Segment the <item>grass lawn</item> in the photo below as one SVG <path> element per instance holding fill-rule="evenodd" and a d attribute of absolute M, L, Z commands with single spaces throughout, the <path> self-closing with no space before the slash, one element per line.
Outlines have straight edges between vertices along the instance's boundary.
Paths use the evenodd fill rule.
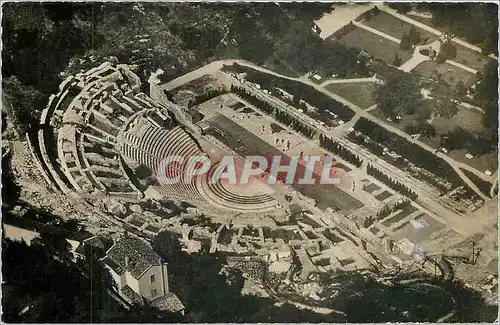
<path fill-rule="evenodd" d="M 280 74 L 292 77 L 300 77 L 300 72 L 297 71 L 290 66 L 285 62 L 273 56 L 265 62 L 263 66 L 268 69 Z"/>
<path fill-rule="evenodd" d="M 447 63 L 439 64 L 435 61 L 425 61 L 416 67 L 412 72 L 425 78 L 431 78 L 435 73 L 439 74 L 441 79 L 453 88 L 460 80 L 468 87 L 475 83 L 476 79 L 475 74 L 471 73 L 460 68 L 454 66 Z"/>
<path fill-rule="evenodd" d="M 404 35 L 408 33 L 412 25 L 400 19 L 389 14 L 384 12 L 380 12 L 379 14 L 372 17 L 368 20 L 364 20 L 362 23 L 399 39 L 401 39 Z M 427 31 L 419 28 L 415 26 L 416 30 L 420 33 L 421 37 L 421 44 L 428 44 L 436 40 L 438 36 Z"/>
<path fill-rule="evenodd" d="M 371 183 L 365 187 L 364 190 L 365 191 L 369 193 L 371 193 L 375 191 L 380 189 L 380 187 L 374 183 Z"/>
<path fill-rule="evenodd" d="M 487 181 L 485 181 L 471 172 L 465 169 L 460 168 L 460 169 L 478 188 L 483 194 L 489 197 L 490 197 L 490 190 L 493 184 Z"/>
<path fill-rule="evenodd" d="M 401 58 L 403 62 L 407 61 L 413 54 L 409 51 L 405 51 L 400 48 L 400 45 L 387 39 L 360 28 L 356 28 L 351 32 L 337 41 L 347 47 L 352 47 L 364 50 L 369 53 L 374 57 L 383 61 L 389 64 L 393 64 L 396 54 Z"/>
<path fill-rule="evenodd" d="M 375 196 L 375 197 L 377 200 L 382 201 L 392 196 L 392 193 L 388 192 L 389 191 L 385 191 L 381 193 Z"/>
<path fill-rule="evenodd" d="M 478 170 L 479 171 L 483 172 L 487 170 L 491 171 L 492 173 L 496 171 L 498 167 L 498 152 L 496 151 L 482 156 L 476 157 L 472 159 L 468 159 L 464 156 L 467 154 L 467 150 L 463 149 L 458 149 L 449 152 L 448 155 L 454 159 L 454 160 L 462 162 Z"/>
<path fill-rule="evenodd" d="M 470 67 L 478 71 L 482 71 L 485 65 L 492 59 L 476 51 L 470 49 L 464 46 L 454 43 L 452 44 L 456 47 L 457 53 L 456 57 L 452 59 L 452 60 Z"/>
<path fill-rule="evenodd" d="M 375 104 L 374 92 L 377 88 L 377 84 L 372 82 L 364 82 L 360 83 L 336 83 L 330 84 L 324 87 L 326 89 L 348 100 L 358 106 L 362 108 L 366 108 Z"/>
<path fill-rule="evenodd" d="M 448 119 L 438 116 L 433 119 L 431 124 L 435 126 L 438 133 L 440 134 L 444 134 L 458 127 L 461 127 L 471 132 L 479 132 L 484 131 L 484 126 L 482 120 L 484 115 L 478 111 L 460 106 L 459 105 L 458 113 L 452 117 Z"/>

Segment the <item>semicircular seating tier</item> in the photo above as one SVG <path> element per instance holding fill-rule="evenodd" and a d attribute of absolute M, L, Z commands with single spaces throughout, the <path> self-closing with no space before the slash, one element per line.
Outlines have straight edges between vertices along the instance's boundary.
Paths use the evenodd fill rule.
<path fill-rule="evenodd" d="M 186 158 L 193 156 L 199 156 L 206 155 L 192 136 L 181 127 L 177 126 L 170 129 L 159 128 L 143 116 L 138 116 L 119 137 L 120 149 L 122 154 L 129 163 L 146 167 L 159 179 L 163 173 L 168 173 L 168 178 L 184 179 L 186 173 L 192 172 L 187 170 Z M 275 208 L 277 203 L 276 199 L 267 194 L 247 195 L 237 192 L 233 189 L 229 189 L 220 182 L 212 184 L 207 181 L 210 175 L 205 174 L 188 181 L 179 181 L 169 185 L 159 181 L 154 187 L 159 193 L 167 197 L 173 197 L 189 201 L 207 202 L 218 207 L 238 211 L 252 212 L 269 210 Z M 179 156 L 184 158 L 184 163 L 176 168 L 168 168 L 162 171 L 162 160 L 167 157 Z"/>

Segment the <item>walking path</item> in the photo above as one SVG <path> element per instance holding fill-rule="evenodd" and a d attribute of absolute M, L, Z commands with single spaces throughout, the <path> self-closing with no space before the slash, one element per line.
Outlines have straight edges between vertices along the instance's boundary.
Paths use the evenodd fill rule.
<path fill-rule="evenodd" d="M 377 4 L 377 6 L 380 10 L 385 12 L 393 16 L 402 20 L 436 35 L 440 36 L 444 33 L 436 29 L 427 25 L 417 21 L 402 14 L 400 14 L 395 10 L 391 8 L 384 4 Z M 464 41 L 458 38 L 454 37 L 452 41 L 458 44 L 480 53 L 482 53 L 481 48 Z M 496 59 L 499 59 L 494 55 L 490 53 L 489 57 Z"/>
<path fill-rule="evenodd" d="M 375 74 L 374 76 L 367 78 L 359 78 L 339 79 L 333 79 L 327 80 L 321 83 L 319 86 L 324 87 L 331 84 L 344 83 L 354 83 L 373 82 L 379 84 L 383 84 L 383 80 L 378 79 Z"/>
<path fill-rule="evenodd" d="M 471 73 L 476 74 L 478 71 L 463 64 L 459 63 L 455 61 L 450 60 L 446 60 L 446 64 L 447 63 L 451 65 L 455 66 L 464 70 Z"/>
<path fill-rule="evenodd" d="M 381 37 L 385 38 L 389 40 L 398 44 L 402 43 L 401 42 L 401 40 L 397 38 L 373 28 L 362 23 L 361 22 L 353 21 L 353 24 L 356 26 L 366 30 Z"/>
<path fill-rule="evenodd" d="M 375 7 L 376 3 L 368 3 L 364 4 L 356 3 L 351 3 L 340 6 L 335 6 L 335 10 L 331 11 L 330 13 L 326 13 L 319 19 L 313 22 L 320 28 L 321 31 L 319 36 L 324 40 L 348 24 L 362 14 L 367 11 Z"/>
<path fill-rule="evenodd" d="M 424 48 L 435 50 L 437 54 L 440 51 L 441 43 L 437 40 L 427 45 L 415 46 L 414 52 L 412 57 L 407 61 L 402 64 L 402 65 L 397 68 L 405 72 L 409 72 L 416 68 L 417 66 L 426 61 L 430 61 L 430 57 L 424 55 L 420 53 L 420 50 Z"/>

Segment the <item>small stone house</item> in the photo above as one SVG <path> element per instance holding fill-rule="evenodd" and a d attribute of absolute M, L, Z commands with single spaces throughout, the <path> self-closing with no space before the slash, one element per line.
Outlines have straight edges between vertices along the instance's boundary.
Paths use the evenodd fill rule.
<path fill-rule="evenodd" d="M 115 242 L 112 247 L 107 250 L 106 255 L 102 260 L 116 283 L 118 287 L 118 294 L 125 300 L 131 304 L 151 304 L 159 309 L 184 315 L 184 306 L 176 295 L 169 291 L 168 270 L 168 266 L 157 253 L 153 251 L 149 244 L 138 238 L 129 235 L 125 235 Z"/>

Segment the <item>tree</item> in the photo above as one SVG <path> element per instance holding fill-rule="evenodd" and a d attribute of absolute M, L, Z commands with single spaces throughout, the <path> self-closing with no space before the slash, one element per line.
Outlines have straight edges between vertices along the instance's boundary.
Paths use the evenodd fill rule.
<path fill-rule="evenodd" d="M 407 12 L 411 11 L 412 7 L 412 4 L 410 3 L 405 3 L 399 2 L 401 3 L 390 2 L 392 3 L 388 3 L 388 6 L 393 9 L 397 11 L 398 13 L 403 14 L 407 13 Z"/>
<path fill-rule="evenodd" d="M 445 54 L 443 52 L 439 52 L 437 56 L 436 57 L 436 62 L 440 64 L 444 63 L 447 59 Z"/>
<path fill-rule="evenodd" d="M 455 86 L 455 91 L 457 95 L 461 96 L 465 96 L 467 93 L 467 88 L 463 82 L 461 79 L 460 82 L 459 80 Z"/>
<path fill-rule="evenodd" d="M 396 53 L 393 63 L 394 66 L 398 67 L 402 64 L 402 60 L 401 57 L 399 57 L 397 53 Z"/>
<path fill-rule="evenodd" d="M 438 57 L 442 52 L 447 61 L 455 58 L 457 53 L 456 51 L 456 47 L 453 44 L 451 40 L 447 40 L 441 45 L 440 52 L 438 55 Z"/>
<path fill-rule="evenodd" d="M 491 60 L 485 67 L 479 79 L 482 82 L 478 84 L 476 90 L 476 97 L 481 103 L 485 112 L 483 119 L 483 123 L 488 130 L 492 140 L 492 142 L 497 143 L 498 135 L 498 91 L 497 93 L 498 85 L 498 64 L 497 60 Z"/>
<path fill-rule="evenodd" d="M 421 104 L 422 98 L 420 88 L 415 79 L 410 75 L 406 74 L 402 74 L 387 81 L 385 85 L 379 86 L 376 92 L 376 95 L 378 106 L 385 115 L 390 117 L 414 111 L 417 106 Z"/>
<path fill-rule="evenodd" d="M 412 25 L 410 28 L 408 35 L 409 39 L 411 44 L 416 45 L 420 43 L 421 39 L 421 37 L 420 32 L 417 31 L 415 27 L 415 26 Z"/>
<path fill-rule="evenodd" d="M 404 50 L 411 50 L 412 46 L 411 40 L 409 35 L 408 34 L 404 34 L 401 39 L 400 48 Z"/>
<path fill-rule="evenodd" d="M 448 119 L 452 117 L 458 113 L 458 108 L 456 104 L 449 99 L 447 98 L 441 98 L 438 102 L 438 114 L 443 117 Z"/>
<path fill-rule="evenodd" d="M 13 120 L 15 127 L 23 134 L 29 130 L 31 126 L 37 124 L 38 112 L 44 105 L 46 98 L 41 93 L 31 86 L 23 85 L 19 79 L 15 76 L 11 76 L 2 80 L 2 86 L 7 100 L 11 107 L 12 112 L 8 112 Z"/>

